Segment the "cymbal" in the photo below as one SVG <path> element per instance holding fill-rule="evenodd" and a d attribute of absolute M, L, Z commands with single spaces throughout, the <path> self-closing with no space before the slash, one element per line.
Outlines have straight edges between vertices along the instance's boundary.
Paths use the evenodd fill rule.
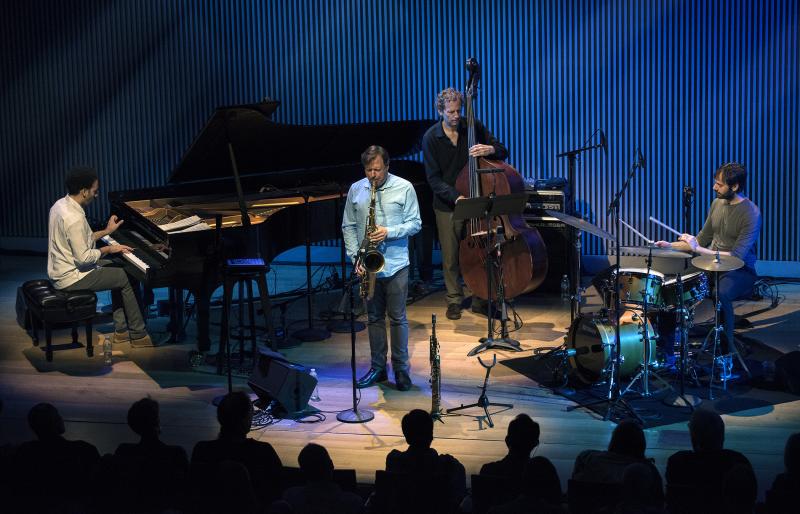
<path fill-rule="evenodd" d="M 606 240 L 612 240 L 615 238 L 610 233 L 599 227 L 582 219 L 562 213 L 558 211 L 548 210 L 543 210 L 547 215 L 556 218 L 566 224 Z"/>
<path fill-rule="evenodd" d="M 730 271 L 738 269 L 744 266 L 744 261 L 737 257 L 730 255 L 701 255 L 703 256 L 694 257 L 691 262 L 696 267 L 707 271 L 718 272 Z"/>
<path fill-rule="evenodd" d="M 621 246 L 620 250 L 622 254 L 640 256 L 645 256 L 652 255 L 652 257 L 681 258 L 686 259 L 691 258 L 691 254 L 667 248 L 662 248 L 642 246 Z"/>

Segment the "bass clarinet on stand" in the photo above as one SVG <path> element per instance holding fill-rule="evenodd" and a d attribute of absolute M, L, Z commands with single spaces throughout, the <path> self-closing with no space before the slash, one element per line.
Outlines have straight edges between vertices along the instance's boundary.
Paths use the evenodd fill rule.
<path fill-rule="evenodd" d="M 431 417 L 435 420 L 442 421 L 443 412 L 441 409 L 441 376 L 440 363 L 439 346 L 436 334 L 436 313 L 432 314 L 432 330 L 430 338 L 430 379 L 432 399 Z"/>

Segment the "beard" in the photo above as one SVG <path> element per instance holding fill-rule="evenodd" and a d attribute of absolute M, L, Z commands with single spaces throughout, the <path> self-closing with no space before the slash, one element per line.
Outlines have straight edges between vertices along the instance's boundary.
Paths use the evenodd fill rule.
<path fill-rule="evenodd" d="M 717 197 L 718 199 L 727 200 L 732 200 L 735 196 L 736 192 L 729 188 L 727 193 L 721 193 L 717 192 Z"/>

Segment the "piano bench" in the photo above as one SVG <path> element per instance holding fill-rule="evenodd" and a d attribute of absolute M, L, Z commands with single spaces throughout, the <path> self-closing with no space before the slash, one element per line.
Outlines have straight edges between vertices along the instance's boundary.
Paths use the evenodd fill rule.
<path fill-rule="evenodd" d="M 53 359 L 52 338 L 52 329 L 59 324 L 72 324 L 72 344 L 78 344 L 77 325 L 81 322 L 85 322 L 86 338 L 86 351 L 88 358 L 93 356 L 92 336 L 93 320 L 96 313 L 97 298 L 94 292 L 86 290 L 72 291 L 64 291 L 56 289 L 50 281 L 45 279 L 26 281 L 20 288 L 27 308 L 28 321 L 34 346 L 39 346 L 38 329 L 39 324 L 44 327 L 46 339 L 46 360 L 51 363 Z"/>

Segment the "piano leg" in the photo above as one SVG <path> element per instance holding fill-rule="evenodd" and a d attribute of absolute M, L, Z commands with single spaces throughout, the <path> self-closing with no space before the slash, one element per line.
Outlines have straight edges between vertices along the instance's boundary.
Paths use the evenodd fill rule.
<path fill-rule="evenodd" d="M 195 298 L 195 302 L 197 333 L 197 348 L 199 352 L 208 352 L 211 348 L 209 333 L 210 321 L 210 299 L 213 289 L 207 288 L 202 288 L 193 292 Z"/>

